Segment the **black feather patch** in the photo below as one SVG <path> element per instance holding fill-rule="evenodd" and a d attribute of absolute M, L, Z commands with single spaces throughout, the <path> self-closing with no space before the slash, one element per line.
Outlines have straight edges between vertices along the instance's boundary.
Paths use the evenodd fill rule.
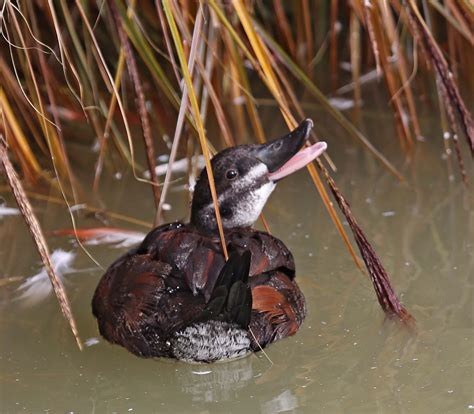
<path fill-rule="evenodd" d="M 248 282 L 251 258 L 251 252 L 245 251 L 241 256 L 237 251 L 233 251 L 220 273 L 209 301 L 204 311 L 201 320 L 207 320 L 212 319 L 235 323 L 240 326 L 246 329 L 250 322 L 252 303 L 252 299 L 251 290 Z"/>

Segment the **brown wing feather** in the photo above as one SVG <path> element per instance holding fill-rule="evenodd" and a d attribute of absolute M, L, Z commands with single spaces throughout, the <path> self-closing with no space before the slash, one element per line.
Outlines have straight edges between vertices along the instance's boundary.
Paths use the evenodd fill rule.
<path fill-rule="evenodd" d="M 94 315 L 98 318 L 100 333 L 111 342 L 120 344 L 136 354 L 143 356 L 167 356 L 169 351 L 166 340 L 171 333 L 193 321 L 204 309 L 205 303 L 202 296 L 194 296 L 189 290 L 184 280 L 175 277 L 172 273 L 172 267 L 168 264 L 155 260 L 148 254 L 137 254 L 133 252 L 122 257 L 110 267 L 99 283 L 92 302 Z"/>
<path fill-rule="evenodd" d="M 194 294 L 202 293 L 208 301 L 215 285 L 217 277 L 225 262 L 221 249 L 219 238 L 207 236 L 197 232 L 192 225 L 183 225 L 179 223 L 174 226 L 163 226 L 160 231 L 154 230 L 152 236 L 148 236 L 138 250 L 149 254 L 155 259 L 171 265 L 180 275 L 184 275 L 189 287 Z M 231 249 L 236 249 L 241 255 L 246 250 L 250 251 L 252 256 L 250 272 L 251 277 L 276 270 L 282 271 L 292 279 L 295 271 L 294 262 L 292 254 L 280 240 L 266 233 L 249 228 L 231 230 L 226 233 L 226 241 Z"/>

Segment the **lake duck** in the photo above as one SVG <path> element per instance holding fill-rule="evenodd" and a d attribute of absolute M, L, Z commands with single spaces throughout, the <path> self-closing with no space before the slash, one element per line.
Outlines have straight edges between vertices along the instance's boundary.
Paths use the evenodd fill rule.
<path fill-rule="evenodd" d="M 261 349 L 275 341 L 295 334 L 304 320 L 306 312 L 305 299 L 295 280 L 295 266 L 292 254 L 279 238 L 252 228 L 278 181 L 312 161 L 327 148 L 323 141 L 303 149 L 314 123 L 307 118 L 292 132 L 276 140 L 260 145 L 242 145 L 226 149 L 216 155 L 211 162 L 214 175 L 220 213 L 229 257 L 226 261 L 222 250 L 206 168 L 201 173 L 194 190 L 190 223 L 176 222 L 155 227 L 144 239 L 142 243 L 119 258 L 110 266 L 99 282 L 92 301 L 93 313 L 97 319 L 101 335 L 111 343 L 119 344 L 140 357 L 167 357 L 192 362 L 211 362 L 239 357 Z"/>

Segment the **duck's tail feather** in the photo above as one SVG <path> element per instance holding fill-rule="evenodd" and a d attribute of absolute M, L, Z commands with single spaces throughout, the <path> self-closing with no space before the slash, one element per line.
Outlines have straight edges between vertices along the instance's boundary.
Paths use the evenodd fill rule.
<path fill-rule="evenodd" d="M 234 323 L 245 329 L 247 329 L 250 322 L 252 305 L 252 298 L 251 289 L 248 283 L 251 257 L 251 252 L 245 251 L 241 256 L 237 251 L 233 251 L 230 255 L 228 260 L 222 269 L 219 275 L 215 286 L 204 312 L 205 319 L 214 319 Z"/>

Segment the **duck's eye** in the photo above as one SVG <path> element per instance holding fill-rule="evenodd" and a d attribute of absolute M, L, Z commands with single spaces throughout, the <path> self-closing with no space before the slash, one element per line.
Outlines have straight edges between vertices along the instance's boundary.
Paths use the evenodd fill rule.
<path fill-rule="evenodd" d="M 237 170 L 233 169 L 231 169 L 226 172 L 226 178 L 230 180 L 231 180 L 236 178 L 238 174 Z"/>

